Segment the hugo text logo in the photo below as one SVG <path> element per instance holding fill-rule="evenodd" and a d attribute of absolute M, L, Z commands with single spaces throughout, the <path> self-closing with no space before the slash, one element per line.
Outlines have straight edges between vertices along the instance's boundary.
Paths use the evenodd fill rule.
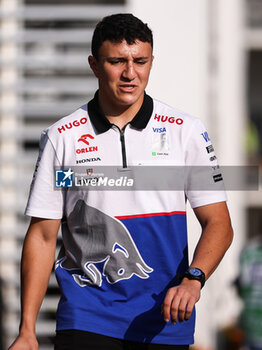
<path fill-rule="evenodd" d="M 79 154 L 91 152 L 98 151 L 98 147 L 96 146 L 88 146 L 90 147 L 78 148 L 76 149 L 76 153 Z M 94 139 L 94 137 L 92 135 L 88 134 L 83 134 L 85 135 L 81 135 L 81 137 L 76 141 L 78 142 L 85 143 L 83 144 L 89 145 L 89 141 Z"/>
<path fill-rule="evenodd" d="M 154 120 L 157 120 L 159 122 L 168 122 L 172 124 L 174 123 L 178 125 L 184 124 L 183 123 L 183 119 L 179 118 L 175 119 L 175 117 L 170 117 L 156 114 L 155 113 Z"/>
<path fill-rule="evenodd" d="M 73 128 L 73 127 L 77 127 L 79 126 L 87 123 L 87 118 L 83 117 L 85 118 L 81 118 L 80 120 L 76 120 L 72 122 L 70 122 L 61 126 L 62 127 L 57 128 L 58 132 L 61 133 Z"/>

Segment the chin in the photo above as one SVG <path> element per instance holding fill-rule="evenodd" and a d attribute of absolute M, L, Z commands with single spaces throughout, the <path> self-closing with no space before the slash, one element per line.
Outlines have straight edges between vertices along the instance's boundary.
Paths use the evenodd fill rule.
<path fill-rule="evenodd" d="M 133 95 L 131 96 L 119 96 L 118 101 L 120 103 L 124 105 L 132 105 L 134 104 L 140 99 L 141 95 L 137 96 L 133 96 Z"/>

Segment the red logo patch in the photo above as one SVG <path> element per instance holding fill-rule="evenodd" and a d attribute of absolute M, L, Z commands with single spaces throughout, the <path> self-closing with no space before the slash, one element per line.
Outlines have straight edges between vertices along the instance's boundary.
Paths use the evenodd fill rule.
<path fill-rule="evenodd" d="M 89 134 L 85 134 L 81 136 L 78 140 L 78 142 L 82 141 L 83 142 L 88 145 L 89 145 L 89 142 L 87 140 L 88 138 L 93 139 L 95 138 L 91 135 Z"/>

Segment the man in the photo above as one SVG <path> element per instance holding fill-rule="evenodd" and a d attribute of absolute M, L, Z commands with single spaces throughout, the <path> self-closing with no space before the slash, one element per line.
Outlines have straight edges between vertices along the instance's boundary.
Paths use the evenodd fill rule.
<path fill-rule="evenodd" d="M 69 116 L 62 119 L 43 132 L 40 144 L 41 149 L 26 211 L 32 220 L 25 239 L 22 261 L 22 315 L 19 335 L 10 350 L 37 349 L 37 342 L 34 329 L 37 315 L 46 290 L 54 259 L 57 233 L 62 219 L 63 246 L 56 264 L 56 273 L 62 294 L 57 313 L 56 350 L 67 349 L 188 349 L 189 344 L 193 343 L 194 321 L 194 305 L 199 300 L 201 287 L 216 268 L 232 241 L 232 230 L 223 190 L 218 192 L 216 178 L 211 174 L 214 191 L 181 190 L 175 191 L 150 190 L 146 191 L 92 190 L 91 186 L 79 189 L 54 190 L 54 166 L 62 170 L 63 178 L 55 184 L 63 187 L 71 179 L 73 166 L 79 166 L 91 176 L 94 168 L 87 169 L 86 164 L 109 166 L 114 166 L 120 179 L 133 173 L 131 167 L 173 165 L 171 166 L 204 165 L 217 170 L 216 158 L 208 135 L 200 121 L 149 97 L 145 92 L 153 60 L 152 50 L 153 44 L 152 33 L 149 27 L 131 14 L 116 14 L 105 18 L 96 26 L 92 41 L 92 54 L 89 58 L 89 64 L 98 80 L 99 88 L 93 100 Z M 186 218 L 185 212 L 186 196 L 190 202 L 202 227 L 202 234 L 188 270 Z M 98 186 L 101 178 L 93 179 Z"/>

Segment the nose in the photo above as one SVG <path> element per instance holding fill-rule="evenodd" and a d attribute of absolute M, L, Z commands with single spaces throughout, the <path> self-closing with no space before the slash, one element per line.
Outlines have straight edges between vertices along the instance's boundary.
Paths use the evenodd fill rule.
<path fill-rule="evenodd" d="M 128 61 L 126 64 L 124 69 L 122 73 L 122 78 L 123 76 L 124 80 L 132 81 L 135 77 L 136 75 L 134 64 L 132 61 Z"/>

